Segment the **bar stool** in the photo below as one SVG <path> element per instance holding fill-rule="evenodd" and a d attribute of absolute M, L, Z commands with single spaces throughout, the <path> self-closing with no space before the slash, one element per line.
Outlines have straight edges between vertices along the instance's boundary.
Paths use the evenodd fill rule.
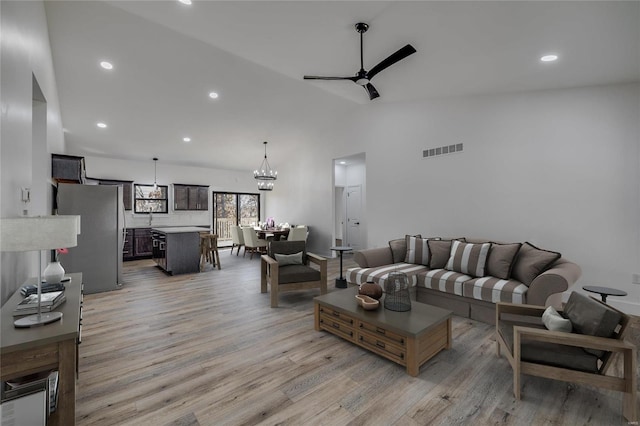
<path fill-rule="evenodd" d="M 200 237 L 200 271 L 203 271 L 206 263 L 211 263 L 215 269 L 216 264 L 219 270 L 221 269 L 219 252 L 217 246 L 217 235 L 206 232 L 199 233 Z"/>

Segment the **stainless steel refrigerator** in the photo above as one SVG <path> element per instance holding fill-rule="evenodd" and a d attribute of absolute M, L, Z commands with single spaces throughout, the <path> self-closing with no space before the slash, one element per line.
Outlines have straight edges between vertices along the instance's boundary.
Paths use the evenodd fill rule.
<path fill-rule="evenodd" d="M 69 253 L 60 256 L 60 261 L 66 272 L 79 272 L 83 273 L 84 293 L 88 294 L 114 290 L 122 286 L 122 256 L 124 240 L 124 210 L 122 186 L 108 185 L 88 185 L 59 183 L 57 193 L 57 208 L 58 214 L 81 215 L 81 232 L 78 236 L 78 246 L 69 249 Z"/>

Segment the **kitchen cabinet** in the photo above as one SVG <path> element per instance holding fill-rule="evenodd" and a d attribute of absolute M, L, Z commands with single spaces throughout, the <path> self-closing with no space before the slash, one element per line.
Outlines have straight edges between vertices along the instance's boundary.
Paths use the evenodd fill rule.
<path fill-rule="evenodd" d="M 134 229 L 126 228 L 123 249 L 123 261 L 131 260 L 135 258 L 134 253 L 134 247 L 133 243 L 134 233 Z"/>
<path fill-rule="evenodd" d="M 52 154 L 51 161 L 51 178 L 57 182 L 72 183 L 84 183 L 86 177 L 85 162 L 84 157 L 58 154 Z"/>
<path fill-rule="evenodd" d="M 174 192 L 174 210 L 178 211 L 181 210 L 187 210 L 208 211 L 208 186 L 196 185 L 173 184 Z"/>
<path fill-rule="evenodd" d="M 153 228 L 151 231 L 152 234 L 153 258 L 157 265 L 165 271 L 173 275 L 187 273 L 199 272 L 200 256 L 200 238 L 199 233 L 205 231 L 206 233 L 206 228 L 190 227 L 168 227 L 166 228 Z"/>
<path fill-rule="evenodd" d="M 123 202 L 125 210 L 132 210 L 133 181 L 120 180 L 108 179 L 96 179 L 100 185 L 119 185 L 123 187 Z"/>
<path fill-rule="evenodd" d="M 136 257 L 150 257 L 152 254 L 152 249 L 151 228 L 136 228 L 134 232 L 134 252 Z"/>
<path fill-rule="evenodd" d="M 149 258 L 153 255 L 151 228 L 126 228 L 123 251 L 123 261 L 131 260 L 143 258 Z"/>

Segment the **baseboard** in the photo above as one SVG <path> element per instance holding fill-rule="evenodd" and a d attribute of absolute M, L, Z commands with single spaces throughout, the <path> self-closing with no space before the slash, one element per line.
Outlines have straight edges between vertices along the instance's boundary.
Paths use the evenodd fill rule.
<path fill-rule="evenodd" d="M 606 303 L 625 313 L 636 316 L 640 316 L 640 303 L 630 302 L 622 300 L 615 300 L 608 298 Z"/>

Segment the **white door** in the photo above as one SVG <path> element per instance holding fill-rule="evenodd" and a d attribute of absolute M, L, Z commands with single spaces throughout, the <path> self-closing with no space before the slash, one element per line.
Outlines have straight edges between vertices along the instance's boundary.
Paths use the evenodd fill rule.
<path fill-rule="evenodd" d="M 354 249 L 361 249 L 360 221 L 361 215 L 361 185 L 356 185 L 354 186 L 348 186 L 347 189 L 346 210 L 347 224 L 346 235 L 347 233 L 346 244 Z"/>

